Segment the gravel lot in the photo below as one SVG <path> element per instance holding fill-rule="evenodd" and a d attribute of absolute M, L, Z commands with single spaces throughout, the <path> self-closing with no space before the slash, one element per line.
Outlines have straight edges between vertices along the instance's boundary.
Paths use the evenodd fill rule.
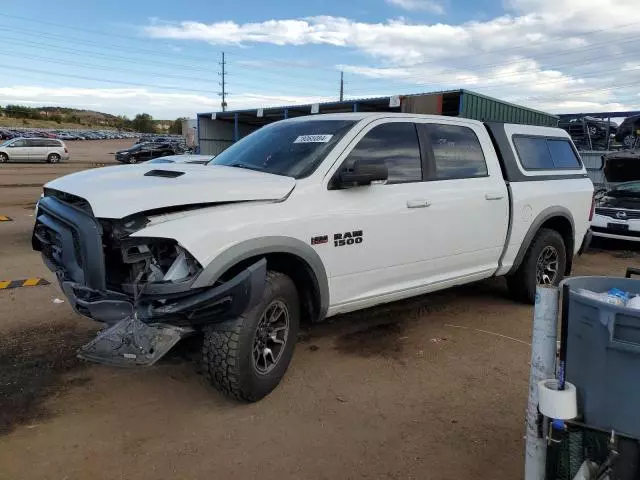
<path fill-rule="evenodd" d="M 330 323 L 305 328 L 284 383 L 264 401 L 247 406 L 231 402 L 209 387 L 197 370 L 197 342 L 180 345 L 156 366 L 145 370 L 116 369 L 83 363 L 75 358 L 75 349 L 93 336 L 97 325 L 73 313 L 67 303 L 52 302 L 63 297 L 54 285 L 0 291 L 0 479 L 233 478 L 386 479 L 522 479 L 524 427 L 532 308 L 509 301 L 502 280 L 492 280 L 332 319 Z M 129 140 L 68 142 L 72 159 L 61 165 L 2 165 L 0 169 L 0 215 L 12 216 L 13 222 L 0 222 L 0 280 L 49 275 L 30 245 L 33 208 L 44 182 L 59 175 L 113 161 L 109 153 L 132 144 Z M 589 253 L 578 260 L 574 273 L 622 275 L 627 266 L 640 264 L 638 251 L 618 250 L 629 246 L 607 244 L 607 249 Z"/>

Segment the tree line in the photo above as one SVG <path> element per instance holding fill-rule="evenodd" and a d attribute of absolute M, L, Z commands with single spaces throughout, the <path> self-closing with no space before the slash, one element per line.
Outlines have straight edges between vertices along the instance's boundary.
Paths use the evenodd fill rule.
<path fill-rule="evenodd" d="M 51 120 L 58 124 L 73 123 L 90 127 L 103 127 L 145 133 L 162 133 L 157 127 L 157 122 L 149 113 L 139 113 L 132 120 L 124 115 L 113 115 L 97 112 L 60 107 L 29 107 L 21 105 L 8 105 L 0 108 L 0 116 L 25 120 Z M 171 125 L 168 133 L 181 135 L 183 118 L 177 118 Z"/>

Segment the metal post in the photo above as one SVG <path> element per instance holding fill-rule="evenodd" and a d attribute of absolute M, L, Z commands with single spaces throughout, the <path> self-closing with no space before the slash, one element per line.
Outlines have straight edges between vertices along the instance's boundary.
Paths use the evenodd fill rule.
<path fill-rule="evenodd" d="M 358 112 L 358 105 L 359 104 L 355 103 L 353 105 L 353 112 Z"/>
<path fill-rule="evenodd" d="M 340 80 L 340 90 L 339 99 L 341 103 L 344 99 L 344 73 L 345 72 L 341 71 Z"/>
<path fill-rule="evenodd" d="M 608 120 L 607 141 L 607 143 L 606 150 L 608 151 L 610 147 L 610 142 L 611 136 L 610 132 L 611 128 L 611 118 L 609 115 Z"/>
<path fill-rule="evenodd" d="M 288 119 L 288 109 L 284 109 L 284 119 Z"/>
<path fill-rule="evenodd" d="M 554 374 L 556 354 L 558 303 L 558 288 L 554 286 L 537 286 L 536 293 L 533 324 L 529 389 L 527 412 L 525 466 L 525 480 L 545 480 L 546 447 L 545 431 L 542 427 L 543 416 L 538 412 L 538 392 L 537 383 L 541 380 L 553 378 Z"/>
<path fill-rule="evenodd" d="M 234 116 L 234 142 L 237 142 L 239 139 L 239 130 L 238 117 L 238 113 L 235 113 Z"/>

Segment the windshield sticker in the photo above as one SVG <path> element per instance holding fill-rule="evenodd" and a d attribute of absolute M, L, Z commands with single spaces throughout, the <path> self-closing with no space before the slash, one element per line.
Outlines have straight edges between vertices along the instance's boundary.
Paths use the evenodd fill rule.
<path fill-rule="evenodd" d="M 293 143 L 326 143 L 330 141 L 333 136 L 332 134 L 320 134 L 316 135 L 302 135 L 297 137 Z"/>

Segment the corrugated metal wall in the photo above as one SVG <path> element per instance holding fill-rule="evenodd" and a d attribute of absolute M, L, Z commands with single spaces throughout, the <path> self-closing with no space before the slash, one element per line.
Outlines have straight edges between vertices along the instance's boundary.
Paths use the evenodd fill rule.
<path fill-rule="evenodd" d="M 203 154 L 217 155 L 234 143 L 234 123 L 226 121 L 214 120 L 209 116 L 198 116 L 198 134 L 200 153 Z M 240 139 L 258 128 L 256 127 L 240 123 L 238 128 Z"/>
<path fill-rule="evenodd" d="M 605 151 L 581 151 L 579 153 L 589 176 L 596 187 L 603 186 L 607 184 L 602 167 L 602 156 L 611 152 Z"/>
<path fill-rule="evenodd" d="M 552 115 L 518 106 L 505 102 L 473 93 L 474 92 L 463 91 L 460 96 L 460 116 L 483 121 L 492 121 L 508 123 L 548 126 L 557 126 L 558 118 Z"/>

